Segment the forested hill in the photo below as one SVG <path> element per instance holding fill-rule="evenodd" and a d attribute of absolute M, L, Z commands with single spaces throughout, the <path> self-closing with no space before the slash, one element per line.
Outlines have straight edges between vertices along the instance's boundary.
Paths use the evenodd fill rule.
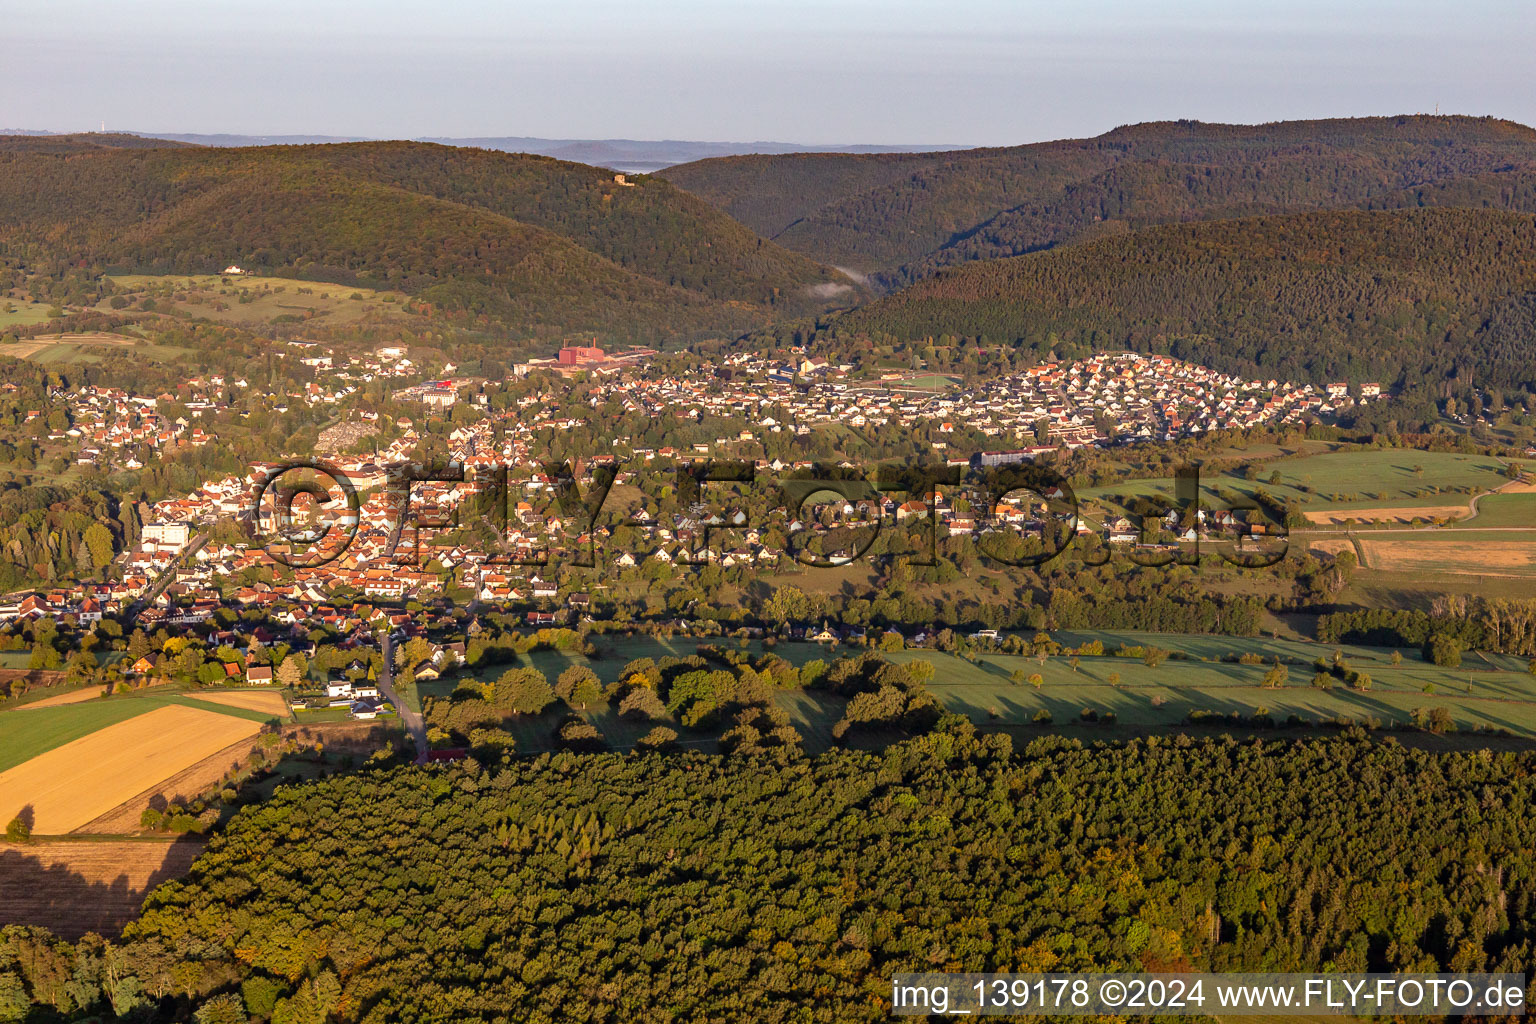
<path fill-rule="evenodd" d="M 1436 210 L 1338 211 L 1152 227 L 1131 235 L 946 270 L 885 299 L 831 320 L 822 333 L 846 347 L 862 336 L 878 344 L 914 343 L 918 351 L 966 338 L 981 345 L 1024 345 L 1041 354 L 1069 355 L 1124 348 L 1167 353 L 1233 372 L 1319 382 L 1330 380 L 1374 381 L 1393 386 L 1428 384 L 1442 388 L 1536 386 L 1536 216 L 1492 211 Z"/>
<path fill-rule="evenodd" d="M 153 272 L 212 273 L 233 262 L 251 271 L 403 290 L 437 306 L 486 316 L 518 329 L 551 333 L 582 331 L 612 338 L 653 340 L 759 326 L 778 313 L 808 313 L 855 297 L 843 275 L 767 241 L 705 203 L 659 179 L 642 176 L 625 185 L 601 169 L 546 158 L 409 143 L 215 149 L 173 146 L 112 148 L 105 137 L 33 139 L 0 148 L 0 248 L 29 262 Z"/>
<path fill-rule="evenodd" d="M 1251 126 L 1164 122 L 1123 127 L 1091 139 L 931 154 L 753 156 L 708 160 L 666 169 L 664 177 L 710 201 L 768 238 L 814 258 L 870 274 L 889 286 L 904 284 L 944 267 L 971 260 L 1005 257 L 1161 223 L 1308 210 L 1417 204 L 1487 206 L 1536 211 L 1529 183 L 1536 161 L 1536 130 L 1492 118 L 1406 116 L 1290 122 Z"/>
<path fill-rule="evenodd" d="M 402 768 L 283 787 L 216 836 L 187 879 L 159 887 L 120 944 L 60 943 L 39 930 L 0 930 L 0 990 L 12 1020 L 79 1020 L 92 1013 L 138 1021 L 583 1022 L 889 1021 L 891 974 L 904 971 L 1425 971 L 1530 971 L 1535 893 L 1532 755 L 1478 752 L 1433 754 L 1349 737 L 1290 743 L 1156 738 L 1116 745 L 1045 739 L 1010 757 L 1006 737 L 976 737 L 963 721 L 880 753 L 837 751 L 813 759 L 564 753 L 486 767 Z"/>

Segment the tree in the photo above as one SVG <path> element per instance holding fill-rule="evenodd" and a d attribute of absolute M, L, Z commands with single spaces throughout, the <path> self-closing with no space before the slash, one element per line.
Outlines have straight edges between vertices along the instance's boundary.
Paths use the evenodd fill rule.
<path fill-rule="evenodd" d="M 591 669 L 584 666 L 576 665 L 566 669 L 557 679 L 554 689 L 555 694 L 570 706 L 584 709 L 590 704 L 598 702 L 602 699 L 602 688 L 599 679 Z"/>
<path fill-rule="evenodd" d="M 98 570 L 110 564 L 114 556 L 114 546 L 111 531 L 99 521 L 90 525 L 84 533 L 83 540 L 90 554 L 91 568 Z"/>
<path fill-rule="evenodd" d="M 280 685 L 290 689 L 297 689 L 301 686 L 304 675 L 304 668 L 300 665 L 300 655 L 292 655 L 284 659 L 277 671 L 276 676 Z"/>
<path fill-rule="evenodd" d="M 618 705 L 618 711 L 621 717 L 633 719 L 659 719 L 665 715 L 666 709 L 659 696 L 652 690 L 638 686 L 625 696 Z"/>
<path fill-rule="evenodd" d="M 131 635 L 128 644 L 128 651 L 130 662 L 135 662 L 151 653 L 152 647 L 148 636 L 140 629 L 135 629 Z"/>
<path fill-rule="evenodd" d="M 810 600 L 799 588 L 787 585 L 777 588 L 764 606 L 765 617 L 770 621 L 782 627 L 792 621 L 802 621 L 810 616 Z"/>
<path fill-rule="evenodd" d="M 1437 666 L 1454 668 L 1460 666 L 1463 645 L 1459 637 L 1438 633 L 1429 637 L 1425 650 L 1425 657 Z"/>
<path fill-rule="evenodd" d="M 24 842 L 30 838 L 31 832 L 31 824 L 25 817 L 18 815 L 9 822 L 6 827 L 6 837 L 9 842 L 16 843 Z"/>
<path fill-rule="evenodd" d="M 245 1024 L 249 1020 L 244 1003 L 240 996 L 232 993 L 226 993 L 215 996 L 200 1006 L 194 1015 L 195 1024 Z"/>
<path fill-rule="evenodd" d="M 495 706 L 500 710 L 522 715 L 538 715 L 556 700 L 556 696 L 542 672 L 532 666 L 507 670 L 494 684 L 493 693 Z"/>

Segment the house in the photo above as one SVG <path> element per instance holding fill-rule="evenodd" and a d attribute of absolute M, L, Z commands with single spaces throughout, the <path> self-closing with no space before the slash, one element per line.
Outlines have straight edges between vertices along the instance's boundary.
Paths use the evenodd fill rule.
<path fill-rule="evenodd" d="M 271 665 L 256 665 L 248 668 L 246 674 L 247 682 L 254 685 L 271 685 L 274 679 L 274 673 Z"/>
<path fill-rule="evenodd" d="M 326 687 L 327 697 L 334 700 L 338 698 L 351 698 L 354 694 L 353 684 L 351 680 L 344 678 L 333 678 L 327 682 Z"/>

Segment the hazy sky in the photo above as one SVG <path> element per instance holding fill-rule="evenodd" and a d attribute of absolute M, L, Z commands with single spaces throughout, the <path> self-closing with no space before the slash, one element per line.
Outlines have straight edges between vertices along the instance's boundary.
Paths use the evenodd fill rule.
<path fill-rule="evenodd" d="M 1004 144 L 1095 134 L 1123 123 L 1180 117 L 1232 121 L 1431 111 L 1496 115 L 1536 125 L 1536 3 L 1528 0 L 1191 0 L 1174 4 L 1133 0 L 634 0 L 375 0 L 342 4 L 323 0 L 50 0 L 46 3 L 0 0 L 0 128 L 108 129 L 391 137 L 496 135 L 828 143 Z"/>

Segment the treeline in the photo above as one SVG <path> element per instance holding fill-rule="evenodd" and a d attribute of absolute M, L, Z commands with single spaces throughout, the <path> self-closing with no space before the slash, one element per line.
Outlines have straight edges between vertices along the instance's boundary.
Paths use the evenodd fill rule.
<path fill-rule="evenodd" d="M 1377 646 L 1425 646 L 1437 635 L 1456 639 L 1461 648 L 1536 657 L 1536 599 L 1481 598 L 1453 595 L 1437 597 L 1430 611 L 1415 609 L 1363 609 L 1325 614 L 1318 619 L 1318 640 L 1324 643 L 1348 642 Z"/>
<path fill-rule="evenodd" d="M 11 591 L 29 584 L 96 578 L 120 549 L 137 540 L 141 525 L 131 504 L 120 504 L 115 494 L 85 490 L 73 493 L 52 486 L 12 487 L 0 488 L 0 591 Z"/>
<path fill-rule="evenodd" d="M 893 972 L 1125 970 L 1530 972 L 1536 874 L 1527 852 L 1536 841 L 1536 766 L 1530 753 L 1428 753 L 1353 735 L 1307 742 L 1147 740 L 1109 747 L 1043 738 L 1015 757 L 1002 737 L 981 737 L 949 717 L 933 733 L 881 751 L 769 756 L 562 754 L 489 766 L 407 767 L 288 787 L 236 816 L 183 881 L 161 886 L 120 942 L 62 943 L 37 928 L 0 931 L 0 1019 L 44 1021 L 108 1016 L 149 1021 L 559 1021 L 674 1017 L 699 1022 L 804 1020 L 810 1006 L 831 1021 L 886 1020 Z"/>

